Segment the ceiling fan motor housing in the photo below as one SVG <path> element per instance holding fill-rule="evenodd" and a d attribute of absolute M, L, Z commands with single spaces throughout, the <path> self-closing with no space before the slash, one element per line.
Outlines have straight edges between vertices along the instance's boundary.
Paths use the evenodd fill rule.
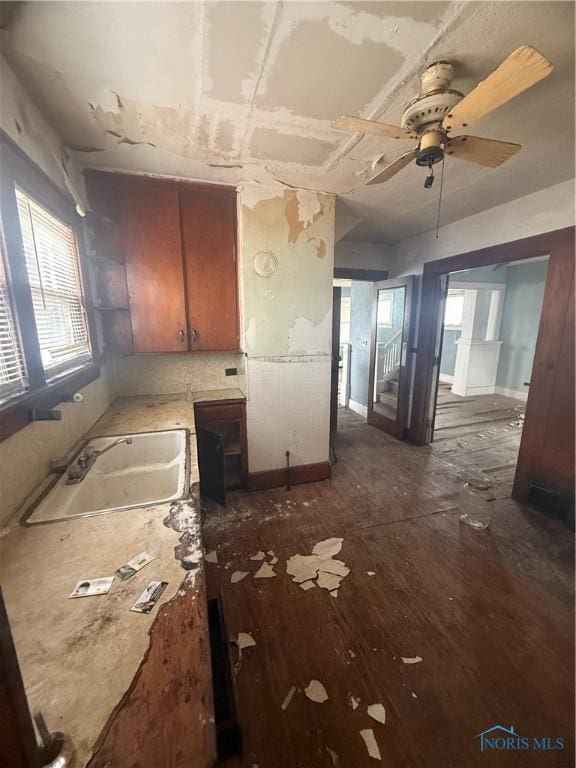
<path fill-rule="evenodd" d="M 427 165 L 430 157 L 436 163 L 442 156 L 442 151 L 440 145 L 445 137 L 445 132 L 442 126 L 442 122 L 451 109 L 463 98 L 463 93 L 449 88 L 454 76 L 454 70 L 451 64 L 445 61 L 441 61 L 433 64 L 426 69 L 421 76 L 421 90 L 420 95 L 410 102 L 404 111 L 401 124 L 404 129 L 418 135 L 421 140 L 420 151 L 426 151 L 427 155 L 420 164 Z M 431 151 L 434 144 L 437 146 L 438 152 Z"/>

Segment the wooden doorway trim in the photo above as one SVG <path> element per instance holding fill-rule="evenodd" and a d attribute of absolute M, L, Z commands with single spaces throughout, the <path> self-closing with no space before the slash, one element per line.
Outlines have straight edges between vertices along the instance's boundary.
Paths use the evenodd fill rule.
<path fill-rule="evenodd" d="M 362 281 L 375 282 L 384 280 L 388 278 L 388 270 L 366 269 L 347 268 L 339 267 L 334 267 L 334 278 L 341 279 L 350 279 L 356 281 Z"/>
<path fill-rule="evenodd" d="M 575 227 L 562 229 L 426 263 L 423 271 L 413 405 L 410 437 L 416 444 L 425 445 L 430 442 L 431 426 L 429 416 L 434 387 L 433 375 L 442 300 L 442 279 L 447 273 L 500 263 L 505 263 L 542 256 L 549 256 L 549 266 L 543 307 L 558 300 L 558 292 L 562 279 L 573 281 L 574 242 Z M 561 344 L 570 344 L 565 340 L 558 340 L 558 349 L 551 351 L 550 340 L 558 330 L 541 323 L 535 353 L 534 368 L 545 373 L 532 383 L 527 405 L 526 425 L 532 417 L 531 401 L 537 397 L 536 388 L 551 395 L 554 390 L 553 377 Z M 526 442 L 523 434 L 515 490 L 515 496 L 526 498 L 529 484 L 528 475 L 520 465 L 520 459 L 526 460 L 527 447 L 523 443 L 531 445 L 537 437 L 532 437 Z M 573 370 L 571 379 L 564 388 L 568 392 L 573 389 Z M 545 423 L 539 426 L 534 434 L 545 432 Z M 549 381 L 540 380 L 547 371 Z M 565 311 L 570 311 L 567 298 Z M 565 284 L 567 297 L 570 287 Z M 561 321 L 561 317 L 557 317 L 557 326 Z M 545 418 L 553 418 L 549 412 Z M 572 263 L 572 273 L 569 267 Z"/>
<path fill-rule="evenodd" d="M 371 341 L 369 361 L 368 406 L 367 423 L 403 441 L 407 434 L 411 375 L 413 366 L 414 338 L 415 329 L 414 314 L 414 276 L 410 275 L 402 278 L 374 283 L 372 316 L 371 325 Z M 401 344 L 401 358 L 396 420 L 386 417 L 374 409 L 374 400 L 377 336 L 378 294 L 380 290 L 394 289 L 404 287 L 404 303 Z"/>
<path fill-rule="evenodd" d="M 432 378 L 434 363 L 437 330 L 439 326 L 439 315 L 442 302 L 442 275 L 456 271 L 548 255 L 551 262 L 557 253 L 562 251 L 569 242 L 573 244 L 575 227 L 568 227 L 563 229 L 481 249 L 430 262 L 424 264 L 421 293 L 413 406 L 410 437 L 416 444 L 425 445 L 430 442 L 428 436 L 429 431 L 428 416 L 433 383 Z"/>
<path fill-rule="evenodd" d="M 332 449 L 335 434 L 337 430 L 338 406 L 338 386 L 340 354 L 340 337 L 341 305 L 342 291 L 340 287 L 333 286 L 333 293 L 332 335 L 331 374 L 330 416 L 330 433 L 329 444 Z"/>

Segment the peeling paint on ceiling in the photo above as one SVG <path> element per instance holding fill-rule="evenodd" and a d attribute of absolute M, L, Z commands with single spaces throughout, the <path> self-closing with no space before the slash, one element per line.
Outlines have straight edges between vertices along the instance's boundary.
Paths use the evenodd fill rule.
<path fill-rule="evenodd" d="M 376 157 L 390 162 L 411 147 L 410 142 L 346 135 L 331 129 L 331 121 L 345 112 L 398 124 L 404 106 L 417 92 L 419 72 L 434 60 L 449 59 L 456 67 L 455 87 L 467 92 L 519 44 L 532 44 L 552 59 L 556 69 L 549 78 L 474 126 L 474 134 L 522 143 L 524 148 L 502 168 L 488 169 L 454 161 L 447 161 L 443 213 L 444 224 L 570 178 L 574 168 L 574 5 L 566 2 L 414 2 L 410 0 L 387 2 L 188 2 L 184 3 L 24 3 L 1 36 L 6 58 L 67 145 L 80 148 L 74 157 L 83 166 L 234 184 L 245 182 L 273 183 L 340 194 L 339 212 L 356 223 L 347 237 L 390 244 L 431 228 L 438 197 L 422 189 L 422 171 L 413 165 L 383 186 L 366 188 L 362 185 Z"/>

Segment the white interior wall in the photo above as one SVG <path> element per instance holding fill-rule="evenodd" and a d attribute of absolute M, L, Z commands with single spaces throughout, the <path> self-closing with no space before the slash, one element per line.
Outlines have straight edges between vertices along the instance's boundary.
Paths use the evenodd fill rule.
<path fill-rule="evenodd" d="M 516 240 L 575 225 L 575 191 L 574 180 L 569 180 L 455 222 L 440 228 L 438 239 L 432 230 L 418 236 L 404 240 L 393 246 L 390 261 L 390 277 L 421 273 L 424 263 L 470 251 Z"/>
<path fill-rule="evenodd" d="M 389 269 L 389 263 L 391 251 L 390 246 L 383 244 L 378 244 L 362 242 L 345 241 L 341 241 L 336 243 L 334 251 L 334 266 L 344 268 L 370 270 L 374 269 L 385 270 Z"/>
<path fill-rule="evenodd" d="M 75 203 L 86 211 L 87 207 L 82 173 L 56 132 L 44 117 L 19 81 L 4 57 L 0 53 L 0 90 L 1 94 L 0 127 L 39 168 L 62 190 L 68 193 Z"/>
<path fill-rule="evenodd" d="M 331 350 L 332 289 L 334 257 L 334 196 L 311 192 L 244 186 L 240 196 L 240 273 L 243 335 L 246 360 L 249 469 L 252 474 L 286 466 L 286 451 L 290 450 L 292 466 L 329 461 L 329 417 Z"/>

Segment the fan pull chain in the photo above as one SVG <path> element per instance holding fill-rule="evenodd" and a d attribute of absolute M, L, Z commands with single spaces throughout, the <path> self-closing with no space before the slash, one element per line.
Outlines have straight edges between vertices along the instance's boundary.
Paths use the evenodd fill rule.
<path fill-rule="evenodd" d="M 436 230 L 436 234 L 435 236 L 437 240 L 439 236 L 440 218 L 442 199 L 443 187 L 444 179 L 445 159 L 444 155 L 442 159 L 442 164 L 440 186 L 438 204 L 437 215 Z"/>

